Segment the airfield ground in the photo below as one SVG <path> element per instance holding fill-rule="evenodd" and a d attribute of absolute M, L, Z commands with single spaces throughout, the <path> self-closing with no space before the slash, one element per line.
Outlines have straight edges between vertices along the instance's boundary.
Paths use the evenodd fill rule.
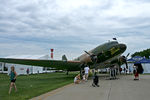
<path fill-rule="evenodd" d="M 107 80 L 107 77 L 100 77 L 100 87 L 93 87 L 91 86 L 92 82 L 92 80 L 90 80 L 87 82 L 76 85 L 77 84 L 71 84 L 61 88 L 55 90 L 42 95 L 32 99 L 33 100 L 150 100 L 150 75 L 140 75 L 140 80 L 138 81 L 134 81 L 133 78 L 134 78 L 133 75 L 121 75 L 118 80 Z"/>
<path fill-rule="evenodd" d="M 40 74 L 25 76 L 27 75 L 22 76 L 18 76 L 17 79 L 16 83 L 18 90 L 17 94 L 16 92 L 15 94 L 14 89 L 10 95 L 8 94 L 9 86 L 10 83 L 9 76 L 5 74 L 0 74 L 0 100 L 27 100 L 34 97 L 42 94 L 47 92 L 58 88 L 64 86 L 73 82 L 73 80 L 74 76 L 78 73 L 69 73 L 69 75 L 67 75 L 64 73 L 51 73 L 47 74 Z"/>

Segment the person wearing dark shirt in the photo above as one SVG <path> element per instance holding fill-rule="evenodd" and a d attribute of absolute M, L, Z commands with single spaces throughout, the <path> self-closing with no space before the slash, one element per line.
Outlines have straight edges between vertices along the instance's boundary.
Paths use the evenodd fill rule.
<path fill-rule="evenodd" d="M 14 87 L 16 92 L 17 92 L 16 84 L 15 83 L 17 75 L 16 70 L 15 72 L 15 67 L 13 65 L 11 68 L 10 77 L 10 81 L 11 81 L 9 90 L 9 94 L 10 94 L 13 87 Z"/>

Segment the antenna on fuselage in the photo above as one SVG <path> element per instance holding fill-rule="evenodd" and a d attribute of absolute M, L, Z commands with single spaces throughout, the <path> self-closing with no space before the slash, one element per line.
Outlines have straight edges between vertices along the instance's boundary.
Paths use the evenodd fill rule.
<path fill-rule="evenodd" d="M 117 34 L 113 33 L 113 38 L 111 38 L 115 41 L 117 41 L 116 35 Z"/>
<path fill-rule="evenodd" d="M 117 38 L 113 38 L 113 40 L 117 41 Z"/>

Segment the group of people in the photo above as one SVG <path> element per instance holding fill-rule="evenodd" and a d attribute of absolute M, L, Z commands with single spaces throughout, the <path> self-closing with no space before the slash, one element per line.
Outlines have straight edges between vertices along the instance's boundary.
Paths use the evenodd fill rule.
<path fill-rule="evenodd" d="M 139 66 L 135 66 L 134 64 L 133 69 L 134 80 L 139 80 L 139 71 L 137 70 L 139 70 L 138 67 Z M 125 68 L 123 68 L 124 73 L 127 74 L 127 69 Z M 131 69 L 129 69 L 129 75 L 131 73 Z M 121 69 L 120 72 L 121 74 L 122 68 L 119 68 Z"/>
<path fill-rule="evenodd" d="M 81 83 L 82 82 L 86 82 L 88 79 L 89 74 L 90 70 L 88 66 L 86 66 L 83 71 L 82 74 L 82 76 L 79 74 L 74 78 L 74 83 L 77 84 Z M 94 87 L 98 86 L 96 87 L 99 87 L 98 82 L 99 84 L 99 80 L 97 75 L 96 72 L 92 72 L 94 73 L 93 77 L 93 81 L 92 86 Z M 82 79 L 80 78 L 82 77 Z"/>
<path fill-rule="evenodd" d="M 82 79 L 81 81 L 80 75 L 81 76 L 79 73 L 74 79 L 74 83 L 77 84 L 78 84 L 82 81 L 83 82 L 83 81 L 87 81 L 88 80 L 89 72 L 90 70 L 88 66 L 86 66 L 83 71 L 82 74 Z"/>
<path fill-rule="evenodd" d="M 133 69 L 134 80 L 139 80 L 139 67 L 135 65 L 134 64 Z M 128 69 L 124 68 L 124 73 L 127 74 L 127 70 Z M 129 67 L 129 75 L 131 73 L 131 69 Z"/>
<path fill-rule="evenodd" d="M 81 78 L 81 74 L 78 74 L 74 79 L 74 83 L 76 84 L 80 84 L 78 83 L 84 82 L 88 80 L 89 72 L 90 72 L 90 68 L 87 66 L 86 66 L 83 71 L 82 74 L 82 80 Z M 17 72 L 16 74 L 15 67 L 13 66 L 11 67 L 10 78 L 10 82 L 11 80 L 9 91 L 9 95 L 11 92 L 13 87 L 14 87 L 16 92 L 17 92 L 17 88 L 15 83 L 17 76 Z M 99 81 L 98 77 L 96 73 L 97 72 L 94 72 L 93 79 L 93 80 L 92 86 L 96 87 L 95 86 L 99 87 L 98 83 Z M 138 66 L 137 68 L 137 66 L 133 66 L 133 73 L 135 77 L 134 80 L 139 80 Z"/>
<path fill-rule="evenodd" d="M 9 92 L 8 93 L 10 94 L 11 92 L 13 87 L 15 88 L 15 92 L 17 92 L 17 88 L 15 82 L 16 82 L 17 74 L 15 70 L 15 67 L 13 66 L 11 67 L 11 71 L 9 75 L 10 75 L 10 88 L 9 88 Z M 82 81 L 87 81 L 88 80 L 89 72 L 90 72 L 90 70 L 89 67 L 87 66 L 84 68 L 84 71 L 82 72 L 83 75 L 82 75 Z M 80 77 L 81 75 L 79 74 L 74 79 L 74 82 L 75 84 L 79 84 L 81 82 L 81 78 Z M 27 71 L 27 74 L 28 74 L 28 71 Z M 28 69 L 27 69 L 28 70 Z"/>

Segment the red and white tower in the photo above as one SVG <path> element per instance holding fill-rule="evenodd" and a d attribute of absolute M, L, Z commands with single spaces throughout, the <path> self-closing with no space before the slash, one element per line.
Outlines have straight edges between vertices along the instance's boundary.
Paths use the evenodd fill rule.
<path fill-rule="evenodd" d="M 51 59 L 53 59 L 53 53 L 54 49 L 50 49 L 51 51 Z"/>

